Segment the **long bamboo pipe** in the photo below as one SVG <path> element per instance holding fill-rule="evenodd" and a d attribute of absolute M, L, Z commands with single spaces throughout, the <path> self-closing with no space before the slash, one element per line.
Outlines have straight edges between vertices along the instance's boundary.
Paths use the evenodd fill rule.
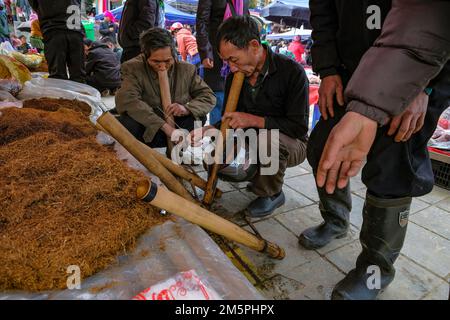
<path fill-rule="evenodd" d="M 219 168 L 219 164 L 217 160 L 221 156 L 223 155 L 223 148 L 227 138 L 227 130 L 229 127 L 229 122 L 230 121 L 226 120 L 221 122 L 221 134 L 216 145 L 215 154 L 216 161 L 212 166 L 210 174 L 208 178 L 207 187 L 203 201 L 206 206 L 210 206 L 214 198 L 215 190 L 217 183 L 217 176 Z M 239 99 L 240 94 L 245 76 L 242 72 L 236 72 L 233 76 L 233 80 L 227 99 L 227 103 L 225 109 L 225 113 L 237 111 L 236 110 Z"/>
<path fill-rule="evenodd" d="M 207 181 L 203 179 L 195 173 L 190 172 L 180 165 L 174 162 L 162 154 L 154 150 L 148 146 L 142 143 L 143 147 L 150 153 L 164 166 L 173 174 L 191 183 L 202 190 L 206 191 L 207 187 Z M 216 188 L 215 198 L 220 198 L 223 193 L 220 189 Z"/>
<path fill-rule="evenodd" d="M 153 156 L 167 169 L 173 174 L 183 179 L 197 187 L 202 190 L 206 190 L 207 186 L 207 181 L 203 179 L 198 175 L 187 170 L 183 167 L 172 161 L 168 158 L 145 144 L 141 142 L 143 148 L 143 152 L 149 153 L 149 157 Z M 223 193 L 219 188 L 216 188 L 215 198 L 220 198 Z M 101 131 L 108 133 L 99 123 L 95 123 L 96 128 Z"/>
<path fill-rule="evenodd" d="M 170 87 L 168 75 L 168 70 L 158 71 L 158 75 L 160 88 L 161 101 L 163 112 L 164 110 L 164 115 L 166 122 L 171 126 L 175 128 L 175 122 L 173 116 L 167 114 L 167 108 L 172 104 Z M 170 137 L 167 137 L 167 142 L 168 154 L 170 154 L 173 148 L 173 143 Z"/>
<path fill-rule="evenodd" d="M 191 201 L 195 201 L 190 193 L 186 189 L 155 157 L 148 149 L 143 148 L 143 144 L 136 139 L 112 114 L 105 112 L 97 120 L 100 127 L 104 129 L 115 139 L 142 164 L 152 173 L 156 175 L 167 187 L 170 190 L 187 200 Z"/>
<path fill-rule="evenodd" d="M 282 259 L 286 256 L 284 249 L 275 244 L 259 238 L 231 222 L 216 215 L 194 203 L 186 200 L 174 193 L 162 188 L 158 188 L 156 184 L 148 180 L 143 180 L 138 183 L 137 192 L 137 198 L 145 201 L 159 208 L 177 215 L 188 221 L 198 225 L 204 228 L 257 251 L 267 253 L 271 258 Z"/>

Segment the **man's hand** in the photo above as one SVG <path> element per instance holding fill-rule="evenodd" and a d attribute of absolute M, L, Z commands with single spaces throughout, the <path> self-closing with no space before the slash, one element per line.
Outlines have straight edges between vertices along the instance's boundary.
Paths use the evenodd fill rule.
<path fill-rule="evenodd" d="M 322 117 L 327 121 L 329 112 L 330 117 L 334 117 L 334 109 L 333 103 L 335 94 L 339 105 L 343 107 L 344 103 L 343 86 L 341 78 L 339 75 L 331 75 L 333 76 L 328 76 L 322 79 L 319 90 L 319 107 Z"/>
<path fill-rule="evenodd" d="M 421 92 L 410 104 L 403 113 L 392 118 L 392 119 L 388 133 L 391 136 L 397 132 L 395 139 L 396 142 L 404 142 L 410 139 L 411 135 L 419 131 L 423 127 L 428 104 L 429 97 L 425 92 Z"/>
<path fill-rule="evenodd" d="M 197 128 L 193 130 L 189 133 L 189 137 L 191 145 L 196 147 L 201 145 L 200 141 L 202 140 L 204 133 L 205 132 L 209 129 L 214 128 L 214 126 L 210 125 L 208 126 Z"/>
<path fill-rule="evenodd" d="M 204 59 L 203 59 L 202 63 L 204 67 L 204 68 L 208 69 L 212 69 L 214 67 L 214 63 L 212 59 L 206 58 Z"/>
<path fill-rule="evenodd" d="M 257 128 L 264 128 L 265 124 L 265 119 L 262 117 L 254 115 L 248 113 L 238 112 L 230 112 L 224 114 L 222 121 L 229 120 L 229 126 L 234 129 L 243 129 L 252 127 Z"/>
<path fill-rule="evenodd" d="M 169 105 L 166 111 L 166 112 L 169 116 L 171 115 L 179 117 L 184 116 L 186 116 L 190 114 L 190 112 L 187 108 L 182 105 L 177 103 L 172 103 L 174 104 Z"/>
<path fill-rule="evenodd" d="M 328 194 L 333 193 L 336 186 L 340 189 L 344 188 L 347 184 L 350 177 L 355 176 L 361 168 L 364 160 L 370 150 L 376 135 L 377 127 L 377 122 L 355 112 L 347 112 L 331 132 L 328 138 L 319 163 L 316 179 L 317 185 L 321 187 L 325 186 Z"/>

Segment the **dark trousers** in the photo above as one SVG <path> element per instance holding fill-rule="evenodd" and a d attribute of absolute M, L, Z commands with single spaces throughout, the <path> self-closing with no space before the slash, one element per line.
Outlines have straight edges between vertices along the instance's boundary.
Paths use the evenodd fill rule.
<path fill-rule="evenodd" d="M 393 136 L 388 136 L 389 124 L 378 129 L 375 140 L 367 157 L 367 161 L 362 172 L 362 181 L 367 187 L 369 193 L 380 198 L 418 197 L 427 194 L 432 190 L 434 183 L 434 178 L 427 148 L 427 143 L 434 132 L 440 115 L 447 107 L 448 99 L 450 95 L 450 85 L 433 91 L 430 97 L 424 125 L 420 131 L 412 135 L 407 142 L 396 143 Z M 345 107 L 340 107 L 335 100 L 335 117 L 324 121 L 322 117 L 312 131 L 308 144 L 307 153 L 308 161 L 316 174 L 322 152 L 330 132 L 337 123 L 345 114 Z M 346 80 L 343 76 L 343 81 L 345 86 Z"/>
<path fill-rule="evenodd" d="M 123 48 L 123 51 L 121 57 L 121 63 L 123 63 L 134 58 L 140 54 L 141 54 L 141 50 L 139 46 L 135 47 L 131 47 Z"/>
<path fill-rule="evenodd" d="M 167 136 L 162 130 L 158 130 L 153 140 L 149 143 L 144 141 L 143 136 L 146 128 L 141 124 L 125 113 L 120 115 L 118 119 L 121 123 L 135 138 L 153 148 L 162 148 L 167 147 Z M 191 132 L 194 128 L 194 122 L 196 119 L 191 115 L 187 115 L 189 116 L 177 117 L 174 118 L 177 128 L 185 129 Z M 201 120 L 203 126 L 206 121 L 206 117 Z"/>
<path fill-rule="evenodd" d="M 104 91 L 105 90 L 115 91 L 116 90 L 120 87 L 120 83 L 114 84 L 105 84 L 100 81 L 93 76 L 87 76 L 86 83 L 91 86 L 98 90 L 100 93 Z"/>
<path fill-rule="evenodd" d="M 86 82 L 85 62 L 83 41 L 83 37 L 81 33 L 75 31 L 65 30 L 54 30 L 45 33 L 44 36 L 45 56 L 49 67 L 49 77 L 53 78 L 76 81 L 82 83 Z"/>

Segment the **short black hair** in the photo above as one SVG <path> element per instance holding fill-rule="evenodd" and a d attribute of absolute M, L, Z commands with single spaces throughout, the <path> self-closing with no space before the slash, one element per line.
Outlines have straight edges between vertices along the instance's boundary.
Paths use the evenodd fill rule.
<path fill-rule="evenodd" d="M 246 48 L 251 40 L 256 40 L 261 44 L 259 29 L 255 19 L 248 15 L 242 16 L 235 16 L 228 19 L 221 24 L 218 30 L 217 37 L 217 48 L 219 51 L 221 41 L 229 42 L 241 49 Z"/>
<path fill-rule="evenodd" d="M 26 36 L 24 35 L 22 35 L 18 38 L 20 39 L 25 38 L 26 41 Z"/>
<path fill-rule="evenodd" d="M 155 27 L 156 28 L 151 28 L 143 32 L 140 36 L 140 42 L 141 52 L 148 58 L 152 52 L 163 48 L 170 47 L 173 55 L 174 59 L 176 59 L 176 51 L 173 39 L 171 33 L 167 30 L 161 28 Z"/>
<path fill-rule="evenodd" d="M 85 38 L 83 41 L 84 45 L 89 46 L 87 47 L 91 47 L 91 45 L 92 45 L 94 41 L 90 40 L 92 39 Z"/>

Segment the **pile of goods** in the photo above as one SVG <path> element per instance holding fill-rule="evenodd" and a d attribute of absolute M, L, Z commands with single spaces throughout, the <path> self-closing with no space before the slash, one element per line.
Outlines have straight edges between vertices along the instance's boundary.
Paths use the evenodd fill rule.
<path fill-rule="evenodd" d="M 24 290 L 30 292 L 46 290 L 66 289 L 68 266 L 75 265 L 80 266 L 82 279 L 88 277 L 116 262 L 117 257 L 132 249 L 138 237 L 150 228 L 165 221 L 154 208 L 137 200 L 135 195 L 137 182 L 144 177 L 142 173 L 129 168 L 117 158 L 111 147 L 100 145 L 96 139 L 97 132 L 85 115 L 90 106 L 65 100 L 42 99 L 23 103 L 26 108 L 8 108 L 0 110 L 0 197 L 1 208 L 0 215 L 0 290 Z"/>
<path fill-rule="evenodd" d="M 443 112 L 439 119 L 437 127 L 433 135 L 428 144 L 431 147 L 443 150 L 450 154 L 450 107 L 445 111 Z"/>

